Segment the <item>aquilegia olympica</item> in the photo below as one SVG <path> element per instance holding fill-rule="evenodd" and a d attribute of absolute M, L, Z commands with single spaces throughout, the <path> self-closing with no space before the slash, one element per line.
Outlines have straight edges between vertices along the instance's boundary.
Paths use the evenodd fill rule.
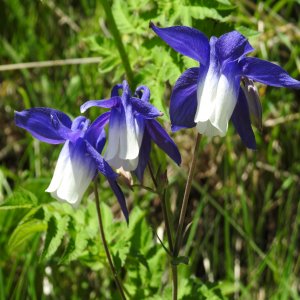
<path fill-rule="evenodd" d="M 174 160 L 177 164 L 181 164 L 181 157 L 176 145 L 163 128 L 155 119 L 162 114 L 156 108 L 149 103 L 150 95 L 149 89 L 145 86 L 141 86 L 137 88 L 133 96 L 132 96 L 127 82 L 123 80 L 123 84 L 116 85 L 112 90 L 110 99 L 104 100 L 90 100 L 81 106 L 81 113 L 93 106 L 103 107 L 112 109 L 105 114 L 110 114 L 109 123 L 109 130 L 108 145 L 104 156 L 106 160 L 112 167 L 117 168 L 123 167 L 127 171 L 134 171 L 141 182 L 143 174 L 149 160 L 152 140 Z M 121 88 L 123 91 L 121 96 L 118 95 Z"/>
<path fill-rule="evenodd" d="M 252 150 L 256 148 L 255 138 L 251 126 L 250 118 L 255 125 L 259 125 L 261 117 L 261 111 L 259 99 L 255 94 L 255 88 L 251 80 L 278 87 L 300 88 L 300 82 L 289 76 L 287 72 L 275 64 L 253 57 L 245 57 L 253 49 L 245 37 L 235 30 L 217 38 L 213 36 L 210 40 L 201 32 L 193 28 L 182 26 L 177 26 L 165 28 L 160 28 L 150 23 L 151 27 L 157 35 L 176 51 L 200 62 L 200 67 L 191 68 L 184 72 L 177 81 L 172 92 L 170 106 L 170 115 L 173 131 L 183 128 L 190 128 L 196 126 L 199 133 L 209 136 L 223 136 L 227 133 L 228 122 L 230 118 L 245 145 Z"/>
<path fill-rule="evenodd" d="M 64 144 L 59 156 L 52 180 L 46 191 L 58 200 L 70 203 L 74 207 L 78 206 L 86 189 L 97 173 L 98 171 L 105 175 L 120 204 L 122 210 L 126 219 L 128 220 L 128 212 L 123 194 L 116 182 L 117 175 L 103 158 L 100 154 L 104 146 L 106 140 L 103 128 L 106 121 L 109 117 L 107 113 L 98 118 L 91 125 L 89 120 L 82 116 L 75 118 L 73 122 L 66 114 L 57 110 L 48 108 L 33 108 L 19 112 L 15 112 L 15 121 L 16 125 L 27 130 L 36 138 L 44 142 L 51 144 Z"/>

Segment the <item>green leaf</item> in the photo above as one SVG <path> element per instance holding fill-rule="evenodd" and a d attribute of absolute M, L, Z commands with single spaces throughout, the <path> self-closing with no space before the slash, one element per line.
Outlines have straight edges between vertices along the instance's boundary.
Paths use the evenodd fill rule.
<path fill-rule="evenodd" d="M 60 245 L 63 238 L 67 230 L 69 221 L 69 216 L 60 217 L 59 215 L 56 219 L 53 215 L 48 221 L 48 225 L 45 242 L 43 252 L 41 258 L 43 259 L 47 259 L 51 257 L 56 251 Z"/>
<path fill-rule="evenodd" d="M 63 255 L 60 261 L 60 263 L 69 263 L 70 261 L 75 260 L 80 257 L 85 255 L 88 242 L 88 237 L 86 233 L 87 232 L 82 231 L 78 233 L 77 233 L 75 237 L 71 237 Z"/>
<path fill-rule="evenodd" d="M 188 14 L 192 17 L 198 20 L 203 20 L 207 18 L 209 18 L 220 21 L 224 21 L 225 19 L 223 15 L 215 8 L 210 8 L 203 6 L 184 6 L 183 9 L 188 11 L 187 14 Z"/>
<path fill-rule="evenodd" d="M 38 200 L 34 194 L 27 190 L 20 188 L 9 196 L 5 202 L 1 205 L 0 206 L 0 210 L 16 209 L 23 208 L 30 208 L 34 207 L 38 205 Z"/>
<path fill-rule="evenodd" d="M 115 20 L 117 24 L 117 26 L 122 33 L 125 33 L 130 34 L 128 33 L 143 34 L 145 31 L 145 27 L 144 29 L 141 25 L 145 26 L 145 22 L 140 18 L 133 13 L 128 8 L 127 1 L 121 0 L 115 0 L 112 9 Z M 136 6 L 135 9 L 133 10 L 136 10 Z"/>
<path fill-rule="evenodd" d="M 259 36 L 261 33 L 259 31 L 255 30 L 252 29 L 244 26 L 238 26 L 234 28 L 246 37 L 248 38 L 255 37 Z"/>
<path fill-rule="evenodd" d="M 21 246 L 35 234 L 46 230 L 47 226 L 43 221 L 36 219 L 32 219 L 30 220 L 25 222 L 18 225 L 13 232 L 8 242 L 8 252 L 12 252 Z"/>

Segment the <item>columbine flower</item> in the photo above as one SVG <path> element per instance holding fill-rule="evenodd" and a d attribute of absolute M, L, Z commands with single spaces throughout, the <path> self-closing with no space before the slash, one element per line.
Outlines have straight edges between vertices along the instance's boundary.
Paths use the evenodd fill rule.
<path fill-rule="evenodd" d="M 146 166 L 149 160 L 152 140 L 174 160 L 177 164 L 181 164 L 181 157 L 176 145 L 155 118 L 162 115 L 156 108 L 149 103 L 150 95 L 149 89 L 145 86 L 141 86 L 137 88 L 134 95 L 132 96 L 127 82 L 123 80 L 123 84 L 116 85 L 112 90 L 110 99 L 106 100 L 90 100 L 81 106 L 81 112 L 85 112 L 89 107 L 96 106 L 112 109 L 105 114 L 110 114 L 109 123 L 109 130 L 108 145 L 104 156 L 107 162 L 116 169 L 122 167 L 126 171 L 134 171 L 141 182 L 143 175 Z M 121 97 L 118 92 L 121 88 L 123 92 Z"/>
<path fill-rule="evenodd" d="M 58 200 L 70 203 L 74 208 L 78 206 L 86 189 L 97 173 L 98 171 L 105 175 L 109 182 L 112 189 L 116 195 L 126 219 L 128 220 L 128 214 L 124 197 L 119 187 L 116 182 L 117 175 L 99 153 L 101 153 L 105 143 L 105 133 L 103 127 L 109 115 L 105 114 L 90 125 L 90 121 L 82 116 L 75 118 L 73 122 L 67 115 L 60 111 L 48 108 L 33 108 L 19 112 L 15 112 L 15 121 L 16 125 L 27 130 L 36 138 L 44 142 L 51 144 L 64 144 L 59 156 L 52 180 L 46 191 Z"/>
<path fill-rule="evenodd" d="M 227 133 L 228 122 L 230 118 L 246 146 L 252 149 L 256 148 L 255 138 L 251 126 L 251 121 L 259 127 L 261 123 L 261 108 L 258 96 L 252 81 L 257 81 L 271 86 L 282 87 L 300 88 L 300 82 L 292 78 L 280 67 L 267 61 L 252 57 L 245 57 L 253 49 L 245 37 L 235 30 L 217 38 L 212 36 L 209 41 L 203 33 L 193 28 L 182 26 L 177 26 L 166 28 L 159 28 L 150 22 L 151 29 L 176 51 L 200 62 L 200 67 L 189 69 L 183 73 L 177 81 L 172 92 L 170 107 L 170 113 L 172 128 L 175 131 L 183 127 L 188 128 L 196 126 L 199 132 L 207 136 L 223 136 Z"/>

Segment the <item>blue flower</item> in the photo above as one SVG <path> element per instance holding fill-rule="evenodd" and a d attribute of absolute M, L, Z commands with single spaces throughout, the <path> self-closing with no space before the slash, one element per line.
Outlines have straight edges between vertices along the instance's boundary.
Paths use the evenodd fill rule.
<path fill-rule="evenodd" d="M 207 136 L 224 136 L 227 131 L 229 118 L 231 119 L 244 144 L 251 149 L 256 149 L 256 144 L 251 125 L 251 121 L 256 125 L 261 126 L 261 107 L 258 95 L 252 81 L 257 81 L 271 86 L 280 87 L 300 88 L 300 82 L 290 77 L 287 72 L 275 64 L 253 57 L 246 57 L 253 49 L 245 37 L 235 30 L 217 38 L 212 36 L 209 41 L 203 33 L 193 28 L 182 26 L 177 26 L 166 28 L 160 28 L 150 23 L 151 27 L 157 35 L 176 51 L 182 54 L 194 59 L 200 63 L 200 67 L 191 68 L 185 71 L 176 82 L 171 96 L 170 109 L 170 114 L 173 131 L 183 128 L 197 127 L 198 132 Z"/>
<path fill-rule="evenodd" d="M 85 112 L 89 108 L 94 106 L 110 108 L 110 112 L 105 113 L 111 116 L 105 121 L 109 123 L 109 128 L 108 145 L 104 156 L 106 160 L 112 167 L 117 168 L 123 167 L 125 171 L 135 171 L 136 174 L 140 181 L 142 181 L 144 171 L 150 158 L 151 144 L 151 139 L 179 165 L 181 162 L 181 157 L 176 145 L 163 128 L 154 118 L 163 115 L 156 108 L 149 103 L 150 95 L 149 89 L 145 86 L 141 86 L 137 88 L 133 96 L 132 96 L 127 82 L 123 80 L 123 84 L 119 84 L 113 87 L 111 94 L 111 98 L 107 100 L 90 100 L 81 106 L 81 112 Z M 123 90 L 122 95 L 119 97 L 119 90 Z"/>
<path fill-rule="evenodd" d="M 53 176 L 50 184 L 46 191 L 50 193 L 56 199 L 70 204 L 74 207 L 78 206 L 88 186 L 96 175 L 98 171 L 106 177 L 120 204 L 122 210 L 127 221 L 128 221 L 128 212 L 123 194 L 116 182 L 117 175 L 103 158 L 100 154 L 106 141 L 105 132 L 103 128 L 107 119 L 109 118 L 109 114 L 104 114 L 100 119 L 98 118 L 91 125 L 89 120 L 82 116 L 75 118 L 73 122 L 66 114 L 57 110 L 49 108 L 33 108 L 19 112 L 15 112 L 15 121 L 16 125 L 27 130 L 34 137 L 43 142 L 51 144 L 64 144 L 59 156 Z"/>

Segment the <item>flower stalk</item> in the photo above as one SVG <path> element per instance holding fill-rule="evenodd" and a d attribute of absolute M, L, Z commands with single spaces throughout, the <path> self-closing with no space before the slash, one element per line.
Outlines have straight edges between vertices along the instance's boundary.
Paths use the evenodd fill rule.
<path fill-rule="evenodd" d="M 113 36 L 122 61 L 124 66 L 128 81 L 130 86 L 133 86 L 134 81 L 134 77 L 127 54 L 118 29 L 114 18 L 112 13 L 111 6 L 107 0 L 103 0 L 99 2 L 101 2 L 107 17 L 107 21 L 110 27 L 110 30 Z"/>
<path fill-rule="evenodd" d="M 150 162 L 149 161 L 148 166 L 148 167 L 150 174 L 152 180 L 156 190 L 160 198 L 162 207 L 164 222 L 165 220 L 166 231 L 168 240 L 169 248 L 171 256 L 171 260 L 173 261 L 173 258 L 174 246 L 171 228 L 168 211 L 166 200 L 166 189 L 163 189 L 163 192 L 160 191 L 151 166 Z M 173 287 L 172 291 L 173 295 L 172 298 L 173 300 L 177 300 L 178 286 L 178 284 L 177 265 L 176 265 L 172 263 L 171 265 L 172 275 L 172 281 Z"/>
<path fill-rule="evenodd" d="M 96 206 L 99 224 L 100 233 L 102 241 L 105 251 L 107 259 L 108 260 L 111 271 L 113 273 L 114 279 L 116 284 L 122 300 L 126 300 L 126 298 L 122 285 L 115 268 L 109 251 L 108 246 L 105 235 L 102 218 L 100 206 L 100 203 L 98 191 L 97 176 L 94 180 L 94 190 Z"/>
<path fill-rule="evenodd" d="M 175 258 L 178 256 L 180 249 L 182 241 L 183 235 L 183 228 L 185 220 L 186 213 L 188 202 L 189 197 L 191 189 L 193 177 L 195 169 L 198 152 L 199 144 L 202 136 L 198 133 L 196 138 L 193 155 L 192 160 L 189 171 L 186 185 L 181 209 L 180 214 L 179 222 L 175 238 L 175 243 L 174 248 L 173 255 Z"/>

